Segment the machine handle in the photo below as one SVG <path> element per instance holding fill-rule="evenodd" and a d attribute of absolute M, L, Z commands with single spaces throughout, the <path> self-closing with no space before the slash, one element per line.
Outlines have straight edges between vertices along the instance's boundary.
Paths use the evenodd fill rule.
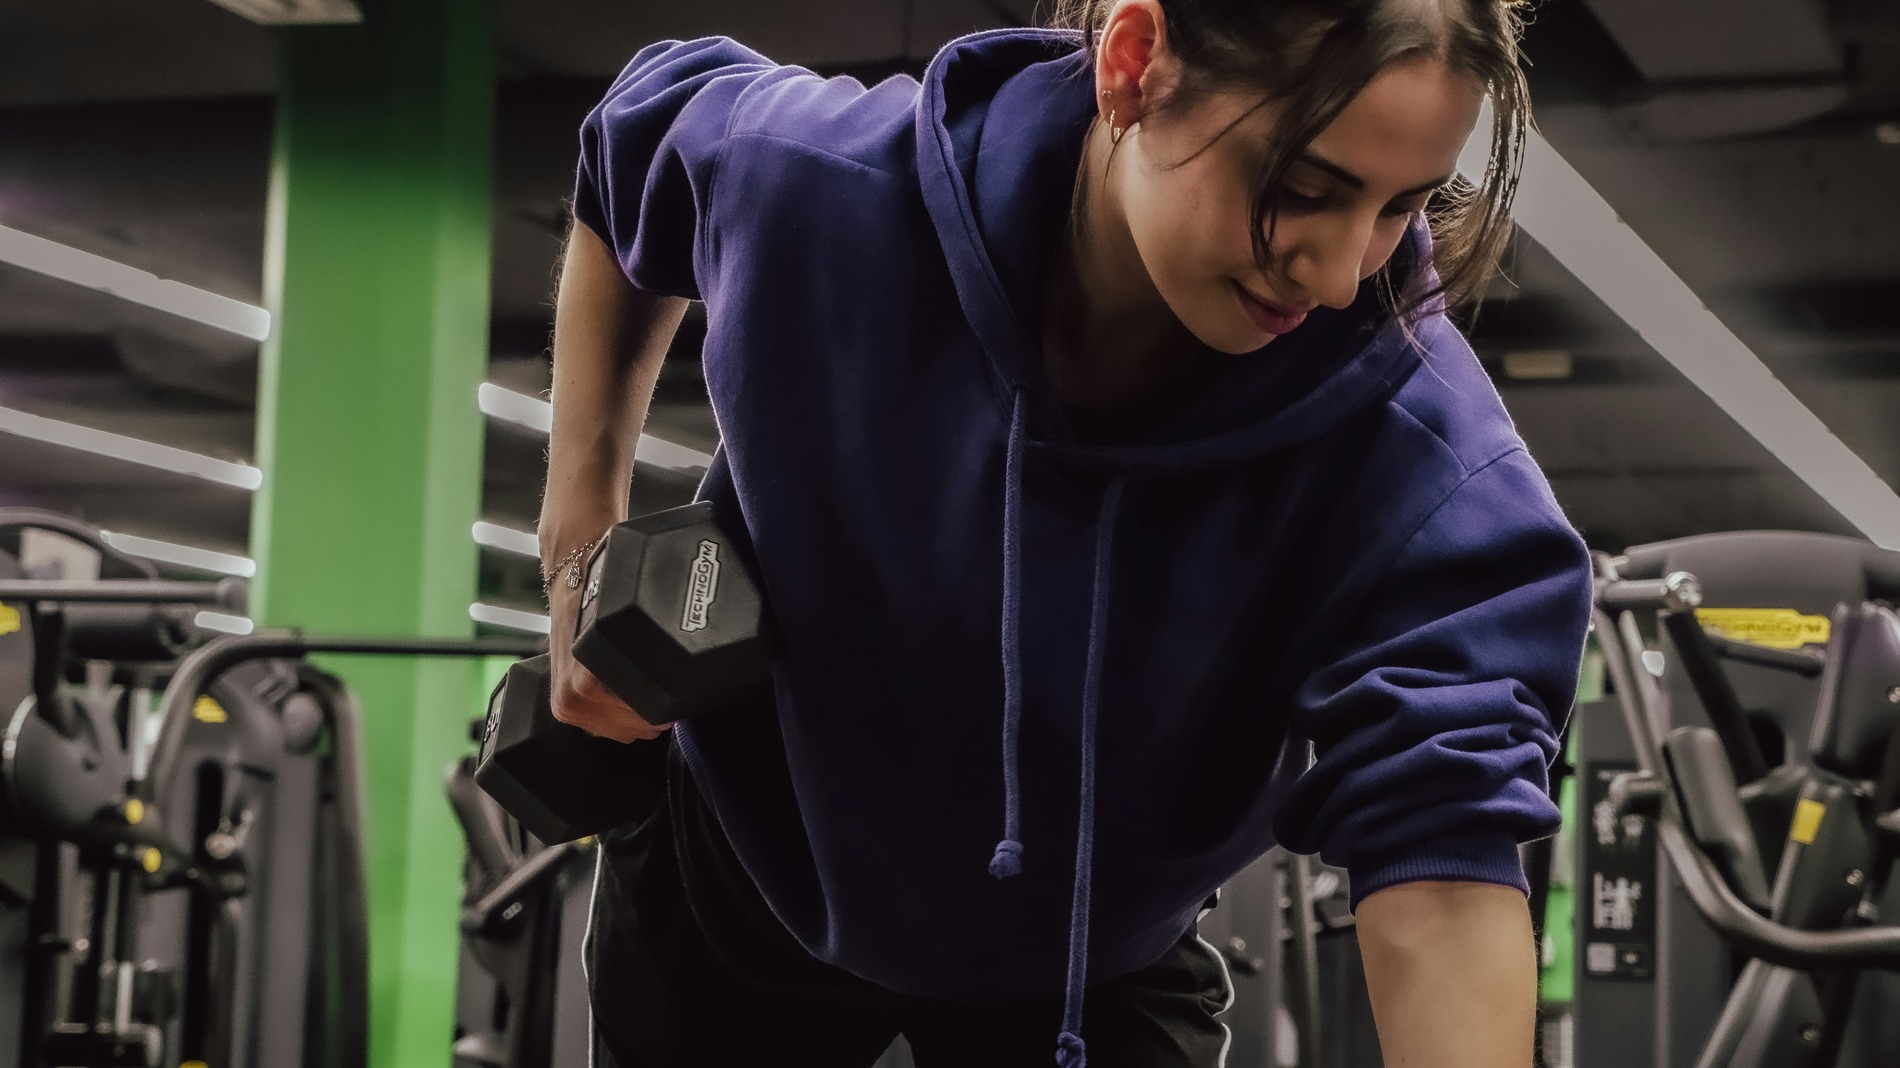
<path fill-rule="evenodd" d="M 1724 659 L 1784 670 L 1807 677 L 1817 677 L 1822 674 L 1826 663 L 1825 656 L 1815 652 L 1777 649 L 1746 642 L 1736 641 L 1704 630 L 1705 638 L 1717 654 Z"/>
<path fill-rule="evenodd" d="M 462 932 L 478 936 L 492 934 L 502 924 L 513 918 L 512 908 L 533 889 L 560 871 L 571 857 L 592 850 L 594 841 L 591 837 L 546 847 L 533 854 L 513 869 L 476 903 L 464 909 L 460 924 Z"/>
<path fill-rule="evenodd" d="M 1691 838 L 1712 859 L 1740 898 L 1756 911 L 1767 914 L 1772 904 L 1763 862 L 1749 822 L 1740 802 L 1737 785 L 1718 734 L 1709 728 L 1691 725 L 1673 730 L 1662 746 Z"/>
<path fill-rule="evenodd" d="M 1683 611 L 1700 606 L 1702 591 L 1699 581 L 1689 572 L 1676 571 L 1660 579 L 1621 579 L 1599 580 L 1596 590 L 1597 603 L 1607 611 L 1638 610 L 1647 609 L 1673 611 Z"/>

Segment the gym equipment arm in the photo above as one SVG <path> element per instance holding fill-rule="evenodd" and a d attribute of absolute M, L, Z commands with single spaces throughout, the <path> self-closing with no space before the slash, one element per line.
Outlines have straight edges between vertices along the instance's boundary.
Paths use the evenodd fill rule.
<path fill-rule="evenodd" d="M 1719 656 L 1725 659 L 1788 671 L 1807 677 L 1817 677 L 1825 668 L 1825 657 L 1812 652 L 1776 649 L 1730 639 L 1704 630 L 1707 642 Z"/>
<path fill-rule="evenodd" d="M 592 850 L 594 839 L 588 838 L 545 847 L 514 867 L 505 877 L 476 903 L 464 909 L 460 922 L 461 930 L 470 935 L 492 935 L 498 926 L 513 918 L 511 907 L 543 881 L 559 872 L 570 857 Z"/>
<path fill-rule="evenodd" d="M 1672 732 L 1664 744 L 1664 754 L 1690 834 L 1705 853 L 1713 857 L 1726 876 L 1729 884 L 1748 905 L 1764 915 L 1770 910 L 1770 894 L 1767 879 L 1751 827 L 1739 800 L 1736 781 L 1725 758 L 1721 741 L 1713 730 L 1703 727 L 1682 727 Z"/>
<path fill-rule="evenodd" d="M 1731 889 L 1713 863 L 1692 844 L 1674 819 L 1665 818 L 1659 825 L 1661 843 L 1693 904 L 1710 925 L 1748 954 L 1768 962 L 1806 971 L 1879 969 L 1900 971 L 1900 927 L 1887 926 L 1819 931 L 1798 930 L 1773 922 L 1753 910 Z"/>
<path fill-rule="evenodd" d="M 161 723 L 146 777 L 138 783 L 138 797 L 149 803 L 156 797 L 158 786 L 172 781 L 195 699 L 222 673 L 241 662 L 257 659 L 299 658 L 312 654 L 402 655 L 411 656 L 531 656 L 541 651 L 539 639 L 452 639 L 392 637 L 334 638 L 309 637 L 293 629 L 219 638 L 198 649 L 181 662 L 165 690 L 160 712 Z"/>
<path fill-rule="evenodd" d="M 1690 573 L 1678 571 L 1659 579 L 1619 579 L 1599 580 L 1596 592 L 1597 603 L 1608 611 L 1631 610 L 1649 608 L 1676 611 L 1693 608 L 1701 604 L 1702 592 L 1699 582 Z"/>
<path fill-rule="evenodd" d="M 235 577 L 214 582 L 143 580 L 63 581 L 18 579 L 0 580 L 0 601 L 95 603 L 196 604 L 242 609 L 244 601 L 243 583 Z"/>
<path fill-rule="evenodd" d="M 1757 781 L 1768 773 L 1767 764 L 1738 697 L 1718 661 L 1713 647 L 1695 616 L 1688 612 L 1664 612 L 1660 621 L 1673 640 L 1680 664 L 1688 678 L 1726 753 L 1735 778 L 1744 783 Z"/>

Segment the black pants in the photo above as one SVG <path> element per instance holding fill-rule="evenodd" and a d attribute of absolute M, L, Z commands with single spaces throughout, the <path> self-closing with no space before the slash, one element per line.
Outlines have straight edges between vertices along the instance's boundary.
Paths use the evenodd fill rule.
<path fill-rule="evenodd" d="M 779 923 L 740 866 L 677 754 L 672 754 L 665 800 L 653 817 L 605 836 L 595 896 L 589 976 L 595 1019 L 609 1068 L 869 1068 L 900 1033 L 907 1037 L 917 1068 L 1050 1068 L 1063 1009 L 1061 995 L 1014 1002 L 977 1004 L 900 996 L 815 959 Z M 1082 1032 L 1092 1068 L 1215 1068 L 1224 1061 L 1229 1034 L 1217 1017 L 1231 1005 L 1234 991 L 1223 959 L 1191 929 L 1158 963 L 1088 988 Z"/>

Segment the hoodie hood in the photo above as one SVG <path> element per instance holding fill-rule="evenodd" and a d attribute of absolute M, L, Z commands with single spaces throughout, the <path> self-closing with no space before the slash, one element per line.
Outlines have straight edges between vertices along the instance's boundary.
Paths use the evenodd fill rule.
<path fill-rule="evenodd" d="M 1396 388 L 1421 364 L 1418 349 L 1382 311 L 1371 280 L 1347 309 L 1316 308 L 1297 330 L 1252 353 L 1240 355 L 1203 397 L 1137 445 L 1099 446 L 1076 443 L 1041 361 L 1040 324 L 1049 266 L 1068 214 L 1085 134 L 1096 116 L 1092 72 L 1078 35 L 1059 31 L 998 30 L 962 38 L 939 52 L 925 73 L 917 110 L 918 168 L 925 204 L 944 251 L 959 301 L 985 350 L 1000 403 L 1010 406 L 1018 389 L 1025 395 L 1028 446 L 1062 465 L 1142 477 L 1223 467 L 1320 436 L 1354 411 Z M 1430 256 L 1429 229 L 1417 220 L 1394 256 L 1402 260 Z"/>

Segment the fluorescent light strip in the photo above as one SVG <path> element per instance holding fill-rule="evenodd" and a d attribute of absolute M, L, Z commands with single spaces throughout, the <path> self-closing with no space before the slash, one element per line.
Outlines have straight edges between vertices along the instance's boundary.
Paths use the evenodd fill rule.
<path fill-rule="evenodd" d="M 1515 209 L 1516 222 L 1648 343 L 1865 536 L 1885 549 L 1900 549 L 1900 496 L 1804 406 L 1656 255 L 1614 210 L 1540 135 L 1531 134 Z M 1488 106 L 1459 161 L 1466 177 L 1481 176 L 1489 149 L 1490 114 Z"/>
<path fill-rule="evenodd" d="M 223 574 L 247 578 L 255 577 L 256 563 L 250 558 L 116 532 L 101 531 L 101 535 L 111 546 L 131 555 L 162 562 L 175 564 Z"/>
<path fill-rule="evenodd" d="M 546 401 L 490 383 L 483 383 L 478 390 L 478 406 L 484 414 L 544 433 L 550 432 L 552 421 L 551 405 Z M 642 433 L 636 448 L 636 460 L 655 466 L 679 470 L 704 469 L 712 463 L 710 455 Z"/>
<path fill-rule="evenodd" d="M 545 433 L 550 433 L 552 422 L 551 403 L 490 383 L 482 383 L 478 390 L 478 407 L 482 413 Z"/>
<path fill-rule="evenodd" d="M 192 452 L 0 406 L 0 432 L 254 491 L 262 484 L 262 473 L 257 467 L 220 460 Z M 546 432 L 552 408 L 546 402 L 485 383 L 481 387 L 481 410 L 486 414 L 516 422 Z M 707 467 L 711 461 L 710 455 L 643 434 L 636 452 L 637 460 L 658 466 L 682 470 Z"/>
<path fill-rule="evenodd" d="M 0 432 L 54 444 L 248 490 L 256 490 L 262 483 L 262 472 L 255 467 L 219 460 L 174 448 L 7 408 L 0 408 Z"/>
<path fill-rule="evenodd" d="M 271 332 L 271 317 L 268 310 L 181 283 L 162 279 L 149 272 L 5 226 L 0 226 L 0 262 L 6 262 L 262 342 Z"/>
<path fill-rule="evenodd" d="M 486 522 L 476 522 L 473 527 L 473 537 L 477 544 L 539 559 L 538 537 L 534 534 Z"/>
<path fill-rule="evenodd" d="M 210 611 L 200 611 L 195 618 L 196 625 L 202 628 L 237 635 L 247 635 L 253 632 L 255 625 L 253 620 L 245 617 Z"/>
<path fill-rule="evenodd" d="M 470 606 L 469 615 L 474 621 L 546 635 L 550 630 L 548 618 L 543 615 L 478 603 Z M 238 635 L 248 635 L 255 629 L 254 621 L 245 617 L 201 610 L 194 619 L 200 628 Z"/>
<path fill-rule="evenodd" d="M 477 622 L 540 634 L 548 634 L 551 628 L 547 615 L 528 612 L 482 603 L 470 605 L 469 614 L 471 619 Z"/>

